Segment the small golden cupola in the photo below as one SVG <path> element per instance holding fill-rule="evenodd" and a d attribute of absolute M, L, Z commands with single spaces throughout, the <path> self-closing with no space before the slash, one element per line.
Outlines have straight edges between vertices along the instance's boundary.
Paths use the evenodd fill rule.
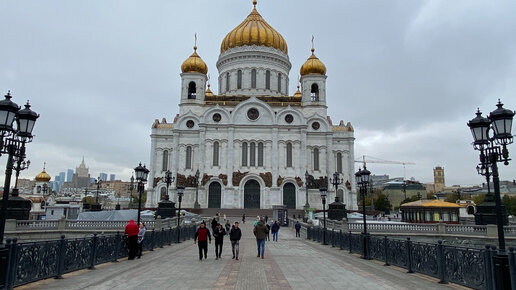
<path fill-rule="evenodd" d="M 183 62 L 181 66 L 181 70 L 183 73 L 194 72 L 205 74 L 207 74 L 208 70 L 208 68 L 206 64 L 202 59 L 197 53 L 196 51 L 198 46 L 194 45 L 194 51 L 190 57 L 189 57 Z"/>
<path fill-rule="evenodd" d="M 45 169 L 46 165 L 44 165 L 43 171 L 36 175 L 35 180 L 38 182 L 49 182 L 51 179 L 50 175 L 46 173 Z"/>
<path fill-rule="evenodd" d="M 302 66 L 301 65 L 300 72 L 301 76 L 312 74 L 316 74 L 325 75 L 326 73 L 326 68 L 324 64 L 316 57 L 314 53 L 315 49 L 312 47 L 311 51 L 312 53 L 311 55 Z"/>
<path fill-rule="evenodd" d="M 205 96 L 210 97 L 214 96 L 214 95 L 210 88 L 210 84 L 208 82 L 207 87 L 208 87 L 206 91 L 205 92 Z"/>
<path fill-rule="evenodd" d="M 221 53 L 231 48 L 245 46 L 253 46 L 251 45 L 271 47 L 279 50 L 288 55 L 288 49 L 287 44 L 283 36 L 264 20 L 258 12 L 256 8 L 257 1 L 253 0 L 254 8 L 244 21 L 226 35 L 222 42 L 220 51 Z"/>

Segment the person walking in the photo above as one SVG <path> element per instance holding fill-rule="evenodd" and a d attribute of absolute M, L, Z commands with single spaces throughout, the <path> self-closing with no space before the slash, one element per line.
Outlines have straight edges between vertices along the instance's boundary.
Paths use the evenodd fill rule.
<path fill-rule="evenodd" d="M 143 247 L 143 242 L 146 231 L 145 223 L 141 222 L 140 223 L 138 237 L 138 253 L 137 258 L 140 259 L 142 255 Z"/>
<path fill-rule="evenodd" d="M 246 220 L 245 212 L 242 216 L 242 223 L 245 224 L 245 218 Z"/>
<path fill-rule="evenodd" d="M 220 258 L 222 251 L 224 235 L 226 235 L 226 231 L 225 230 L 220 223 L 216 226 L 216 227 L 213 233 L 213 235 L 215 239 L 215 246 L 216 260 L 218 260 Z"/>
<path fill-rule="evenodd" d="M 256 238 L 257 244 L 258 253 L 257 257 L 262 257 L 260 258 L 264 259 L 265 239 L 266 236 L 268 231 L 267 228 L 262 220 L 259 220 L 257 224 L 255 228 L 254 226 L 253 232 Z"/>
<path fill-rule="evenodd" d="M 203 221 L 198 229 L 195 234 L 194 240 L 194 244 L 198 241 L 199 255 L 199 259 L 201 262 L 203 255 L 203 251 L 204 253 L 204 259 L 207 259 L 208 243 L 208 238 L 211 245 L 211 236 L 210 232 L 206 227 L 205 223 Z"/>
<path fill-rule="evenodd" d="M 127 236 L 128 246 L 128 260 L 132 260 L 135 259 L 138 248 L 138 242 L 137 244 L 139 230 L 138 226 L 134 221 L 132 218 L 126 226 L 124 232 Z"/>
<path fill-rule="evenodd" d="M 211 222 L 212 234 L 215 229 L 218 223 L 218 218 L 213 218 L 213 220 Z M 217 214 L 218 216 L 218 213 Z"/>
<path fill-rule="evenodd" d="M 278 235 L 280 227 L 279 222 L 280 221 L 277 221 L 272 224 L 271 229 L 273 237 L 273 241 L 278 241 Z"/>
<path fill-rule="evenodd" d="M 261 219 L 260 220 L 260 216 L 257 216 L 256 220 L 254 221 L 253 226 L 256 227 L 258 223 Z"/>
<path fill-rule="evenodd" d="M 231 224 L 229 220 L 227 220 L 225 226 L 226 231 L 228 234 L 231 228 Z"/>
<path fill-rule="evenodd" d="M 295 225 L 296 235 L 296 237 L 300 237 L 300 233 L 301 225 L 298 220 Z"/>
<path fill-rule="evenodd" d="M 231 242 L 232 247 L 233 259 L 239 260 L 238 255 L 239 257 L 239 242 L 241 238 L 242 234 L 238 222 L 235 222 L 235 223 L 232 227 L 229 233 L 229 237 Z"/>
<path fill-rule="evenodd" d="M 269 216 L 265 215 L 265 224 L 268 224 L 268 217 Z"/>
<path fill-rule="evenodd" d="M 271 227 L 270 223 L 265 223 L 265 224 L 267 228 L 268 232 L 267 231 L 266 241 L 270 241 L 270 233 Z"/>

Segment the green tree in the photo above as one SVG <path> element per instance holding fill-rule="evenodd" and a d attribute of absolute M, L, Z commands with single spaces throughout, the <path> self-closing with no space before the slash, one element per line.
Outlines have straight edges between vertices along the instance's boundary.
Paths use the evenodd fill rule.
<path fill-rule="evenodd" d="M 418 196 L 416 195 L 409 197 L 403 200 L 400 204 L 402 204 L 415 201 L 419 200 Z"/>
<path fill-rule="evenodd" d="M 481 204 L 485 199 L 485 194 L 477 194 L 472 197 L 472 199 L 475 203 L 477 205 Z"/>
<path fill-rule="evenodd" d="M 458 199 L 458 194 L 456 193 L 452 193 L 454 194 L 450 194 L 446 196 L 445 201 L 448 202 L 452 203 L 456 203 L 456 202 Z"/>
<path fill-rule="evenodd" d="M 374 201 L 374 206 L 375 210 L 384 211 L 392 209 L 392 205 L 385 194 L 381 193 L 377 195 L 376 194 Z"/>
<path fill-rule="evenodd" d="M 427 196 L 427 200 L 431 200 L 435 199 L 435 197 L 434 193 L 428 193 Z"/>
<path fill-rule="evenodd" d="M 505 195 L 502 200 L 506 208 L 508 214 L 511 215 L 516 215 L 516 197 L 511 197 L 507 195 Z"/>
<path fill-rule="evenodd" d="M 90 205 L 95 204 L 95 197 L 90 196 L 86 196 L 88 197 L 85 197 L 82 199 L 83 203 L 90 204 Z"/>

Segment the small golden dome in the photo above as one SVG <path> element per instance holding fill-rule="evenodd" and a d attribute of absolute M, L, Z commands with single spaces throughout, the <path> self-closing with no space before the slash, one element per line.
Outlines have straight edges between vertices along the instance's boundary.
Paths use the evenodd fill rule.
<path fill-rule="evenodd" d="M 49 182 L 51 179 L 50 175 L 47 174 L 44 167 L 43 171 L 36 175 L 35 180 L 39 182 Z"/>
<path fill-rule="evenodd" d="M 208 87 L 206 91 L 205 92 L 205 96 L 212 96 L 214 95 L 210 89 L 210 84 L 208 84 Z"/>
<path fill-rule="evenodd" d="M 204 74 L 206 74 L 208 70 L 208 68 L 206 64 L 196 52 L 197 46 L 194 46 L 194 50 L 193 54 L 182 63 L 181 68 L 181 69 L 183 73 L 190 72 L 196 72 Z"/>
<path fill-rule="evenodd" d="M 221 44 L 221 53 L 231 48 L 243 46 L 249 46 L 254 45 L 271 47 L 280 50 L 286 54 L 288 53 L 287 43 L 280 33 L 278 32 L 263 19 L 256 9 L 256 1 L 253 1 L 254 8 L 245 20 L 239 25 L 226 35 Z"/>
<path fill-rule="evenodd" d="M 311 49 L 312 53 L 312 54 L 307 60 L 301 67 L 300 69 L 300 73 L 302 76 L 310 74 L 318 74 L 325 75 L 326 73 L 326 68 L 324 64 L 314 55 L 314 48 Z"/>
<path fill-rule="evenodd" d="M 296 97 L 301 97 L 302 95 L 301 90 L 300 92 L 300 87 L 298 84 L 297 89 L 297 91 L 295 92 L 293 96 Z"/>

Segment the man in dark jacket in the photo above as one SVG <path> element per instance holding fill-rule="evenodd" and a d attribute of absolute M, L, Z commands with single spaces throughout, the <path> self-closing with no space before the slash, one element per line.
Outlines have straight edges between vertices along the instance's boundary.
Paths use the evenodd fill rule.
<path fill-rule="evenodd" d="M 280 227 L 279 221 L 276 221 L 272 224 L 271 229 L 273 237 L 273 241 L 278 241 L 278 235 Z"/>
<path fill-rule="evenodd" d="M 199 256 L 199 260 L 202 260 L 202 254 L 204 250 L 204 258 L 207 259 L 208 243 L 208 238 L 211 245 L 211 236 L 210 232 L 206 227 L 204 222 L 203 221 L 198 229 L 195 234 L 194 241 L 194 245 L 198 239 Z"/>
<path fill-rule="evenodd" d="M 223 243 L 224 235 L 226 235 L 226 231 L 225 230 L 219 222 L 213 232 L 213 235 L 215 239 L 215 245 L 216 259 L 217 261 L 220 257 L 221 256 Z"/>
<path fill-rule="evenodd" d="M 212 234 L 215 229 L 218 223 L 217 218 L 213 218 L 212 223 L 211 221 Z"/>
<path fill-rule="evenodd" d="M 254 226 L 253 232 L 256 238 L 257 242 L 258 253 L 257 257 L 261 257 L 263 260 L 264 258 L 265 238 L 268 232 L 267 228 L 264 224 L 263 220 L 259 220 L 259 221 L 256 226 L 255 228 Z"/>
<path fill-rule="evenodd" d="M 296 237 L 300 237 L 300 233 L 301 225 L 298 220 L 295 225 L 296 235 Z"/>
<path fill-rule="evenodd" d="M 230 239 L 232 247 L 233 259 L 239 260 L 238 255 L 239 257 L 239 242 L 241 238 L 242 234 L 238 222 L 235 222 L 230 231 L 229 234 Z"/>
<path fill-rule="evenodd" d="M 128 251 L 128 259 L 131 260 L 135 259 L 137 253 L 138 247 L 138 236 L 139 230 L 138 225 L 133 221 L 135 220 L 131 219 L 125 228 L 125 234 L 127 235 Z"/>

